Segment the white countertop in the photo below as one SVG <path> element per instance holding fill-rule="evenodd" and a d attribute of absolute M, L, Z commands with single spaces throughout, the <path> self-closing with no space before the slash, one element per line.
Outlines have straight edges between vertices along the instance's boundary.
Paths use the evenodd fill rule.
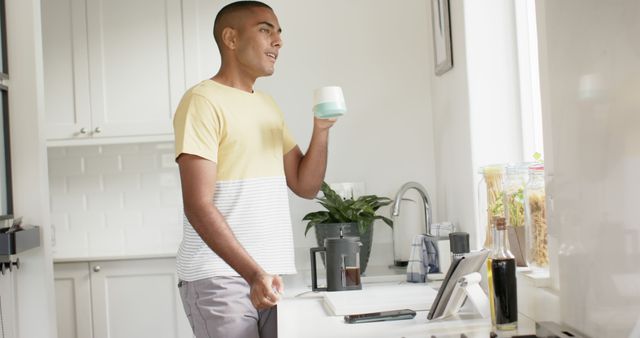
<path fill-rule="evenodd" d="M 466 305 L 457 316 L 442 320 L 428 321 L 427 316 L 428 311 L 417 311 L 416 319 L 354 324 L 345 323 L 342 316 L 335 316 L 325 305 L 322 292 L 311 292 L 309 287 L 305 285 L 303 280 L 299 276 L 294 280 L 285 278 L 285 295 L 278 305 L 278 333 L 280 338 L 319 337 L 347 337 L 351 338 L 364 337 L 428 337 L 447 338 L 454 337 L 459 338 L 463 332 L 469 338 L 487 338 L 492 330 L 490 320 L 483 318 L 472 309 Z M 513 331 L 497 332 L 500 337 L 510 337 L 517 334 L 532 334 L 535 330 L 535 322 L 520 313 L 519 318 L 519 330 Z M 363 280 L 364 286 L 368 288 L 395 285 L 400 288 L 407 284 L 397 281 L 398 276 L 389 276 L 392 281 L 374 282 Z"/>
<path fill-rule="evenodd" d="M 85 262 L 94 261 L 128 260 L 147 259 L 170 258 L 176 258 L 176 252 L 162 252 L 160 253 L 132 254 L 126 255 L 100 255 L 82 256 L 78 256 L 58 257 L 54 256 L 53 261 L 55 263 Z"/>

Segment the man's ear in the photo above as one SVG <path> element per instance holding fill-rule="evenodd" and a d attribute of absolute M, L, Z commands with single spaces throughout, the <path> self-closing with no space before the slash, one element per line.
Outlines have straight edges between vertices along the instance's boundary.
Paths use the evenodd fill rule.
<path fill-rule="evenodd" d="M 223 43 L 226 47 L 232 50 L 236 49 L 237 43 L 237 31 L 234 29 L 230 27 L 225 27 L 223 30 L 221 35 Z"/>

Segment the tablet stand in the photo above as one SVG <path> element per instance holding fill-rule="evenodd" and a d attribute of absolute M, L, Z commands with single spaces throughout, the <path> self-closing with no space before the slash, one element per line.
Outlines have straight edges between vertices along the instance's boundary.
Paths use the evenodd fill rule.
<path fill-rule="evenodd" d="M 479 284 L 481 280 L 481 276 L 478 272 L 474 272 L 461 277 L 456 283 L 449 302 L 448 302 L 443 314 L 442 318 L 454 315 L 458 312 L 463 304 L 466 296 L 468 297 L 473 305 L 483 318 L 490 318 L 490 313 L 489 300 L 487 296 L 481 288 Z"/>

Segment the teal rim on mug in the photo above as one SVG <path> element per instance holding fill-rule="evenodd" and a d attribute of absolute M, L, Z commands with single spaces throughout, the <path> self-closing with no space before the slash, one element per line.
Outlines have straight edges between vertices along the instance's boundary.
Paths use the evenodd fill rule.
<path fill-rule="evenodd" d="M 331 118 L 341 116 L 346 112 L 346 106 L 344 102 L 324 102 L 316 104 L 313 108 L 313 111 L 316 117 L 321 118 Z"/>
<path fill-rule="evenodd" d="M 315 116 L 319 118 L 332 118 L 344 115 L 347 111 L 341 87 L 335 86 L 328 86 L 319 88 L 314 91 L 314 102 L 313 111 Z"/>

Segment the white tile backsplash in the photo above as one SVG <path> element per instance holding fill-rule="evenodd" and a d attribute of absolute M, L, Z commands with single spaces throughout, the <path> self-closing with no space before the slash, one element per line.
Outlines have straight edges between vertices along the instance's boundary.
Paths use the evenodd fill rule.
<path fill-rule="evenodd" d="M 51 159 L 57 158 L 66 157 L 66 148 L 62 147 L 57 147 L 55 148 L 49 148 L 48 151 L 48 158 Z"/>
<path fill-rule="evenodd" d="M 80 194 L 90 192 L 98 192 L 102 191 L 102 179 L 100 175 L 92 174 L 86 174 L 82 175 L 74 176 L 69 176 L 66 178 L 67 182 L 67 189 L 70 194 Z"/>
<path fill-rule="evenodd" d="M 96 146 L 62 147 L 48 149 L 49 164 L 50 200 L 55 235 L 54 254 L 56 258 L 98 257 L 172 253 L 176 251 L 182 235 L 182 203 L 177 165 L 166 160 L 173 157 L 173 143 L 153 143 L 148 144 L 128 144 Z"/>
<path fill-rule="evenodd" d="M 119 210 L 123 209 L 123 193 L 120 192 L 110 191 L 107 192 L 103 191 L 101 192 L 87 192 L 86 196 L 87 200 L 87 210 L 92 211 L 97 211 L 101 212 L 108 211 Z"/>
<path fill-rule="evenodd" d="M 174 147 L 173 143 L 169 143 L 163 142 L 165 143 L 147 143 L 141 144 L 139 145 L 140 149 L 140 153 L 149 153 L 170 152 L 174 152 Z"/>
<path fill-rule="evenodd" d="M 58 176 L 54 177 L 49 177 L 49 179 L 50 193 L 59 195 L 62 194 L 66 193 L 67 187 L 66 177 L 62 176 Z"/>
<path fill-rule="evenodd" d="M 143 173 L 142 176 L 142 180 L 141 185 L 144 190 L 148 189 L 153 190 L 160 190 L 160 188 L 168 188 L 175 189 L 180 187 L 179 177 L 175 175 L 175 169 L 170 171 Z"/>
<path fill-rule="evenodd" d="M 119 155 L 107 155 L 103 154 L 99 156 L 91 156 L 85 157 L 84 166 L 86 174 L 96 174 L 119 173 L 121 170 L 121 161 Z"/>
<path fill-rule="evenodd" d="M 119 192 L 136 190 L 140 189 L 140 173 L 119 173 L 115 174 L 107 174 L 103 175 L 104 189 L 106 191 L 112 191 Z"/>
<path fill-rule="evenodd" d="M 115 145 L 106 145 L 101 147 L 101 152 L 106 155 L 111 154 L 117 155 L 130 154 L 136 154 L 140 152 L 140 148 L 138 144 L 119 144 Z"/>
<path fill-rule="evenodd" d="M 126 240 L 123 229 L 96 229 L 88 232 L 88 253 L 90 257 L 103 256 L 113 256 L 126 255 L 125 244 Z M 143 242 L 139 244 L 142 246 L 148 245 Z"/>
<path fill-rule="evenodd" d="M 52 212 L 50 216 L 51 222 L 53 226 L 61 231 L 69 231 L 69 219 L 68 221 L 69 214 L 67 213 L 58 213 Z"/>
<path fill-rule="evenodd" d="M 101 147 L 99 146 L 76 146 L 74 147 L 67 147 L 66 150 L 67 155 L 74 157 L 78 157 L 91 156 L 99 155 L 101 151 Z"/>
<path fill-rule="evenodd" d="M 160 199 L 156 189 L 145 189 L 147 190 L 131 191 L 124 191 L 124 204 L 125 208 L 134 210 L 139 209 L 145 209 L 143 210 L 158 208 L 160 204 Z"/>
<path fill-rule="evenodd" d="M 142 226 L 142 211 L 128 211 L 123 209 L 123 210 L 116 211 L 106 212 L 106 223 L 110 227 L 133 228 Z"/>
<path fill-rule="evenodd" d="M 153 229 L 143 228 L 129 228 L 124 230 L 125 246 L 126 251 L 135 254 L 142 254 L 155 251 L 162 247 L 161 234 Z"/>
<path fill-rule="evenodd" d="M 164 247 L 171 248 L 178 247 L 179 244 L 182 238 L 183 228 L 181 222 L 179 226 L 177 226 L 164 228 L 160 233 L 161 234 L 162 244 Z"/>
<path fill-rule="evenodd" d="M 69 223 L 69 227 L 70 231 L 91 231 L 95 229 L 104 229 L 106 225 L 105 215 L 104 212 L 98 211 L 91 212 L 89 211 L 75 211 L 68 214 Z"/>
<path fill-rule="evenodd" d="M 127 172 L 152 172 L 156 171 L 158 167 L 159 157 L 157 153 L 142 153 L 138 154 L 128 154 L 122 155 L 122 171 Z"/>
<path fill-rule="evenodd" d="M 49 157 L 48 164 L 50 177 L 57 177 L 59 176 L 66 177 L 74 175 L 79 175 L 83 173 L 83 159 L 80 157 L 75 157 L 67 156 L 65 157 Z"/>
<path fill-rule="evenodd" d="M 88 232 L 70 231 L 60 230 L 57 226 L 54 228 L 55 234 L 54 257 L 57 258 L 64 258 L 87 257 L 89 254 L 89 249 Z"/>
<path fill-rule="evenodd" d="M 181 209 L 182 211 L 182 199 L 180 194 L 177 194 L 172 191 L 161 191 L 160 194 L 160 206 L 164 208 L 172 208 L 176 207 Z"/>
<path fill-rule="evenodd" d="M 182 223 L 182 216 L 181 214 L 182 208 L 178 208 L 174 209 L 170 208 L 158 208 L 156 209 L 149 209 L 143 212 L 143 226 L 153 228 L 169 228 L 173 225 L 177 223 Z"/>
<path fill-rule="evenodd" d="M 51 213 L 65 213 L 81 211 L 85 210 L 85 196 L 82 194 L 55 194 L 50 191 Z"/>

